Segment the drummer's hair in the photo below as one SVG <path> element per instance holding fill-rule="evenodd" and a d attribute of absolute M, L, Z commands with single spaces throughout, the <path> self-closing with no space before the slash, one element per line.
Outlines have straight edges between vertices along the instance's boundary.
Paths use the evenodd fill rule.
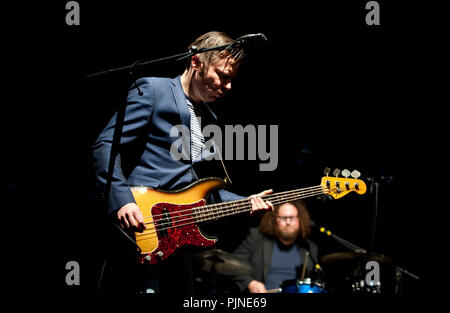
<path fill-rule="evenodd" d="M 310 216 L 307 210 L 305 202 L 302 200 L 297 200 L 299 201 L 289 202 L 289 203 L 295 206 L 297 209 L 299 220 L 299 235 L 303 239 L 308 238 L 311 233 Z M 275 206 L 273 211 L 265 213 L 261 220 L 259 227 L 260 231 L 265 235 L 269 237 L 273 237 L 276 236 L 275 228 L 276 228 L 276 218 L 280 205 Z"/>

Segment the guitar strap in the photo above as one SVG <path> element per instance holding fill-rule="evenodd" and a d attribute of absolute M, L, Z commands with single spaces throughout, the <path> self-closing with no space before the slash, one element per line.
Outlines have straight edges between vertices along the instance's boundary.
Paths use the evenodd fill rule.
<path fill-rule="evenodd" d="M 223 160 L 221 152 L 216 144 L 217 143 L 213 143 L 214 154 L 214 158 L 207 160 L 203 158 L 202 160 L 193 163 L 194 178 L 199 179 L 207 177 L 219 177 L 223 178 L 226 187 L 231 187 L 232 181 L 230 177 L 227 169 Z"/>
<path fill-rule="evenodd" d="M 230 187 L 231 187 L 232 183 L 231 178 L 229 176 L 228 172 L 224 163 L 222 157 L 220 150 L 215 146 L 216 149 L 219 156 L 220 161 L 226 177 L 225 178 L 224 180 L 226 185 Z"/>
<path fill-rule="evenodd" d="M 214 141 L 214 149 L 217 154 L 218 154 L 225 177 L 224 179 L 226 186 L 231 187 L 232 183 L 232 182 L 227 170 L 222 157 L 221 152 L 215 143 Z M 203 102 L 202 102 L 204 109 L 205 107 L 207 112 L 208 111 L 213 120 L 218 121 L 218 117 L 217 116 L 212 110 L 207 103 Z"/>

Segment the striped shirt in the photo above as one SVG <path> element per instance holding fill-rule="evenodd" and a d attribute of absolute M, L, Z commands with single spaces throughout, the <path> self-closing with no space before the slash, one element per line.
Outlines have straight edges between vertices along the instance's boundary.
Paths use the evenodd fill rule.
<path fill-rule="evenodd" d="M 199 109 L 193 105 L 191 101 L 186 97 L 187 104 L 190 114 L 190 119 L 191 151 L 191 159 L 192 163 L 199 160 L 201 157 L 202 150 L 205 148 L 205 139 L 202 133 L 201 126 L 201 113 Z"/>

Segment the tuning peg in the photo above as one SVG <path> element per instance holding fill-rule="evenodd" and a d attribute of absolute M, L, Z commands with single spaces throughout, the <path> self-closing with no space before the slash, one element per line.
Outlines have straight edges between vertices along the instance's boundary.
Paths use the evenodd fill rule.
<path fill-rule="evenodd" d="M 349 170 L 345 169 L 341 172 L 341 175 L 346 178 L 348 178 L 350 175 L 351 174 Z"/>
<path fill-rule="evenodd" d="M 351 171 L 351 176 L 356 179 L 360 177 L 361 175 L 361 173 L 359 171 L 355 170 L 352 172 Z"/>
<path fill-rule="evenodd" d="M 333 176 L 334 174 L 337 178 L 338 177 L 341 171 L 339 171 L 341 170 L 337 168 L 333 171 Z"/>
<path fill-rule="evenodd" d="M 329 167 L 327 167 L 324 169 L 324 173 L 327 177 L 329 175 L 330 171 L 331 171 Z"/>

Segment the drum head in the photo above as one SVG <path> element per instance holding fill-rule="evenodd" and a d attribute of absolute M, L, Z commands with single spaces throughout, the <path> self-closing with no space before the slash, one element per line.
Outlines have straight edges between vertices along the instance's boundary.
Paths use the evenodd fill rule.
<path fill-rule="evenodd" d="M 327 290 L 326 290 L 323 282 L 318 281 L 314 281 L 309 278 L 307 278 L 303 280 L 288 280 L 284 281 L 281 285 L 282 293 L 327 293 Z"/>

